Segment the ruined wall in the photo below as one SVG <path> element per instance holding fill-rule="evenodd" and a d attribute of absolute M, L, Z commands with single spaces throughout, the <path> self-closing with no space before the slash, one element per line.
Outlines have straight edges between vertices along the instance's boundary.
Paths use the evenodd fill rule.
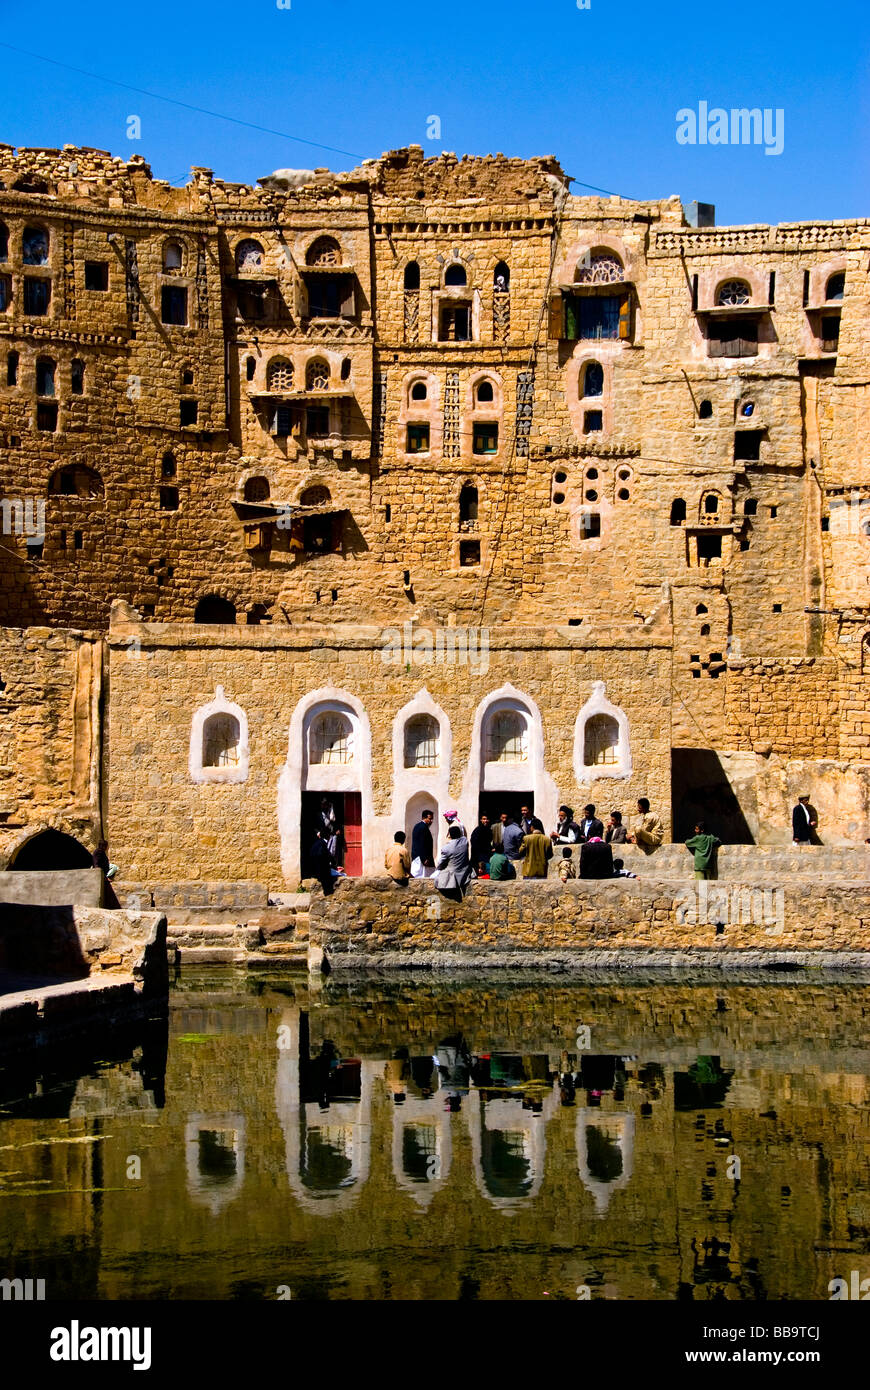
<path fill-rule="evenodd" d="M 52 827 L 80 839 L 92 849 L 99 837 L 101 707 L 103 646 L 98 634 L 33 628 L 21 629 L 0 628 L 0 861 L 2 865 L 37 828 Z"/>

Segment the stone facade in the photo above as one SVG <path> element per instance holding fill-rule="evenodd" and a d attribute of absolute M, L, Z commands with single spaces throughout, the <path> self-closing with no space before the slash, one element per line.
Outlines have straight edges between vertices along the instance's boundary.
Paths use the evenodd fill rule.
<path fill-rule="evenodd" d="M 646 793 L 678 837 L 701 803 L 725 839 L 789 840 L 788 801 L 801 782 L 825 808 L 823 839 L 864 839 L 868 818 L 868 433 L 864 423 L 870 344 L 870 221 L 735 227 L 690 227 L 680 202 L 572 196 L 556 159 L 430 158 L 414 145 L 344 173 L 280 171 L 253 186 L 229 184 L 198 168 L 182 190 L 154 179 L 140 156 L 125 162 L 93 150 L 12 150 L 0 146 L 0 337 L 1 619 L 16 681 L 36 625 L 69 630 L 43 642 L 91 644 L 120 600 L 112 632 L 106 739 L 89 732 L 104 781 L 103 828 L 136 878 L 217 875 L 292 880 L 300 873 L 298 795 L 320 789 L 362 796 L 364 867 L 379 868 L 390 825 L 403 824 L 416 788 L 476 818 L 481 784 L 533 793 L 548 818 L 562 799 L 630 809 Z M 302 747 L 315 697 L 337 705 L 370 748 L 368 765 L 307 781 Z M 499 691 L 539 762 L 522 784 L 481 770 L 476 714 Z M 10 806 L 26 828 L 77 815 L 82 798 L 49 787 L 17 751 L 4 768 Z M 402 710 L 440 722 L 427 700 L 449 717 L 427 786 L 395 771 L 395 720 Z M 189 737 L 197 710 L 206 724 L 222 698 L 245 714 L 247 737 L 211 769 Z M 583 763 L 577 715 L 599 698 L 628 732 Z M 488 668 L 425 660 L 443 634 L 488 641 Z M 69 710 L 42 737 L 53 759 L 69 757 Z M 99 835 L 99 789 L 90 777 L 86 844 Z M 6 706 L 17 725 L 42 717 L 24 700 Z M 402 633 L 392 666 L 379 654 Z"/>

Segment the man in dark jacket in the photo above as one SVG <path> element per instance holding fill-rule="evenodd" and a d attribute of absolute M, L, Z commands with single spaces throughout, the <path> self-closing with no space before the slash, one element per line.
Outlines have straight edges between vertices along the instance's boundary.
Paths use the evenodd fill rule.
<path fill-rule="evenodd" d="M 423 811 L 421 819 L 413 828 L 412 832 L 411 855 L 412 862 L 411 875 L 416 878 L 430 877 L 434 869 L 434 845 L 431 827 L 434 817 L 434 812 L 428 809 Z"/>
<path fill-rule="evenodd" d="M 792 815 L 793 837 L 794 843 L 811 843 L 812 833 L 816 826 L 816 820 L 813 815 L 809 802 L 809 795 L 805 794 L 798 797 L 798 803 L 793 809 Z"/>
<path fill-rule="evenodd" d="M 544 828 L 540 819 L 534 815 L 531 808 L 524 804 L 520 809 L 520 824 L 524 835 L 532 834 L 533 832 L 544 833 Z"/>
<path fill-rule="evenodd" d="M 594 804 L 588 804 L 584 809 L 583 817 L 579 824 L 582 839 L 587 841 L 597 838 L 604 839 L 604 829 L 602 821 L 595 817 L 595 808 Z"/>
<path fill-rule="evenodd" d="M 472 865 L 476 872 L 488 873 L 488 865 L 493 849 L 493 838 L 489 817 L 484 814 L 480 816 L 479 825 L 472 831 L 470 842 L 471 859 Z"/>
<path fill-rule="evenodd" d="M 580 854 L 580 863 L 579 878 L 584 879 L 608 879 L 614 877 L 613 856 L 611 846 L 605 843 L 599 836 L 582 844 Z"/>

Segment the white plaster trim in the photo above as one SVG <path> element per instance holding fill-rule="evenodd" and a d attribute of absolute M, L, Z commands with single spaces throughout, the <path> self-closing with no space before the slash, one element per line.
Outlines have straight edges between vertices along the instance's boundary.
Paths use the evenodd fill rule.
<path fill-rule="evenodd" d="M 197 784 L 212 783 L 224 784 L 241 783 L 247 781 L 249 769 L 249 742 L 248 721 L 245 711 L 238 705 L 226 699 L 223 686 L 217 685 L 214 700 L 201 707 L 194 713 L 191 730 L 189 757 L 189 772 L 192 781 Z M 235 767 L 203 767 L 203 740 L 205 724 L 212 715 L 222 713 L 233 716 L 239 723 L 239 764 Z"/>
<path fill-rule="evenodd" d="M 603 778 L 625 780 L 631 776 L 632 768 L 628 718 L 622 710 L 610 702 L 606 695 L 604 681 L 596 681 L 593 685 L 592 693 L 578 715 L 575 727 L 574 754 L 574 769 L 578 784 L 585 785 Z M 587 722 L 600 713 L 616 720 L 619 728 L 619 739 L 617 747 L 617 761 L 611 765 L 586 765 L 585 760 L 585 731 Z"/>
<path fill-rule="evenodd" d="M 279 778 L 277 808 L 283 873 L 288 882 L 299 878 L 301 870 L 301 806 L 303 790 L 360 791 L 362 800 L 363 875 L 375 874 L 383 869 L 377 862 L 376 836 L 371 833 L 373 820 L 371 731 L 369 719 L 362 704 L 355 696 L 333 686 L 326 686 L 303 697 L 296 706 L 290 722 L 287 760 Z M 325 712 L 343 713 L 350 719 L 353 731 L 354 760 L 351 764 L 308 767 L 308 735 L 311 722 L 316 715 Z"/>
<path fill-rule="evenodd" d="M 429 796 L 438 815 L 449 807 L 449 787 L 452 753 L 452 733 L 448 716 L 424 687 L 396 715 L 392 728 L 393 788 L 391 811 L 391 820 L 395 829 L 406 829 L 406 809 L 411 800 L 424 793 Z M 404 763 L 404 733 L 407 722 L 419 714 L 429 714 L 439 723 L 439 766 L 435 768 L 405 768 Z M 437 844 L 442 824 L 433 824 L 433 834 Z"/>
<path fill-rule="evenodd" d="M 584 1186 L 593 1196 L 597 1216 L 604 1216 L 614 1193 L 626 1187 L 631 1180 L 633 1169 L 634 1134 L 634 1117 L 631 1113 L 603 1111 L 583 1108 L 578 1111 L 575 1134 L 575 1139 L 579 1176 Z M 616 1143 L 621 1155 L 623 1168 L 620 1176 L 609 1182 L 592 1177 L 588 1163 L 588 1141 L 587 1130 L 590 1126 L 599 1130 Z"/>
<path fill-rule="evenodd" d="M 471 737 L 469 762 L 464 777 L 458 807 L 463 824 L 470 830 L 477 825 L 480 792 L 483 788 L 483 734 L 487 715 L 499 709 L 513 709 L 525 714 L 528 721 L 529 742 L 527 762 L 515 764 L 488 764 L 489 769 L 499 768 L 499 773 L 487 777 L 487 790 L 530 791 L 534 794 L 535 813 L 547 827 L 555 823 L 559 799 L 556 783 L 545 770 L 543 721 L 537 706 L 531 698 L 509 683 L 485 696 L 476 709 Z"/>

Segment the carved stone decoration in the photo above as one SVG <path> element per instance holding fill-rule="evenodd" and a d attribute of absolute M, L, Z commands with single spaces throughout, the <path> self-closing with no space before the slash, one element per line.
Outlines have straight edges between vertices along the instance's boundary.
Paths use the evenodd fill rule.
<path fill-rule="evenodd" d="M 459 391 L 459 372 L 452 371 L 447 373 L 444 401 L 443 448 L 443 458 L 456 458 L 460 456 L 460 414 Z"/>
<path fill-rule="evenodd" d="M 516 457 L 529 457 L 529 440 L 533 418 L 535 378 L 534 369 L 518 373 L 516 420 Z"/>
<path fill-rule="evenodd" d="M 130 239 L 125 239 L 125 276 L 128 317 L 131 322 L 138 322 L 141 294 L 139 280 L 139 272 L 136 241 Z"/>

